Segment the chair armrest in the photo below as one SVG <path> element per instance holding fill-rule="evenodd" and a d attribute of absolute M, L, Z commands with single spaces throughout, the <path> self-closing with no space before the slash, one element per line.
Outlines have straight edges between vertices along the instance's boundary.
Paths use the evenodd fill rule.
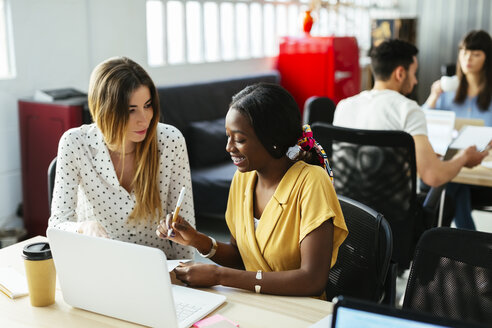
<path fill-rule="evenodd" d="M 396 283 L 398 267 L 397 263 L 391 260 L 390 264 L 384 285 L 384 294 L 382 299 L 380 303 L 389 305 L 395 308 L 396 304 Z"/>
<path fill-rule="evenodd" d="M 444 184 L 438 187 L 431 187 L 427 194 L 423 203 L 423 207 L 426 208 L 432 209 L 436 209 L 439 205 L 442 192 L 446 186 L 448 184 Z"/>
<path fill-rule="evenodd" d="M 444 208 L 444 202 L 445 190 L 447 183 L 437 187 L 432 187 L 428 192 L 424 200 L 423 205 L 424 214 L 428 217 L 432 218 L 431 221 L 431 227 L 438 226 L 442 225 L 443 212 Z M 437 217 L 437 223 L 433 218 Z"/>

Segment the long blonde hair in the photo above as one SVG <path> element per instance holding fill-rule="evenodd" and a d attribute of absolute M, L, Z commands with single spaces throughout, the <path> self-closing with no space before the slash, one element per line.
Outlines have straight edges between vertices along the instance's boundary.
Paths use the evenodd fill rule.
<path fill-rule="evenodd" d="M 134 160 L 135 173 L 132 183 L 136 198 L 136 204 L 129 218 L 134 219 L 151 219 L 158 220 L 163 214 L 158 185 L 159 159 L 156 131 L 160 112 L 159 100 L 154 83 L 145 70 L 138 64 L 126 57 L 115 57 L 107 60 L 98 65 L 91 74 L 88 97 L 88 103 L 91 114 L 96 124 L 102 132 L 105 141 L 110 150 L 121 149 L 121 157 L 124 163 L 125 143 L 125 137 L 129 119 L 129 102 L 131 94 L 141 86 L 147 86 L 151 94 L 153 114 L 145 139 L 136 145 Z M 121 184 L 122 174 L 119 178 Z"/>

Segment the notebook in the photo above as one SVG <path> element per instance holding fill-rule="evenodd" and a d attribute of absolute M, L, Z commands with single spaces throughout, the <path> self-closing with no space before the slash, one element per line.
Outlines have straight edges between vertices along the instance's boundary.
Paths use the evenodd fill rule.
<path fill-rule="evenodd" d="M 363 328 L 389 327 L 396 328 L 458 328 L 465 327 L 474 328 L 483 326 L 441 317 L 437 317 L 421 312 L 404 310 L 375 303 L 370 303 L 365 301 L 342 297 L 339 297 L 335 304 L 334 309 L 331 326 L 333 328 L 350 328 L 354 327 Z"/>
<path fill-rule="evenodd" d="M 2 292 L 12 299 L 23 296 L 28 295 L 28 290 L 27 281 L 25 276 L 17 272 L 14 268 L 10 267 L 0 267 L 0 292 Z"/>
<path fill-rule="evenodd" d="M 48 228 L 47 234 L 64 300 L 71 306 L 151 327 L 189 327 L 212 311 L 225 301 L 225 296 L 171 284 L 165 255 L 160 249 L 110 239 L 93 237 L 52 228 Z"/>

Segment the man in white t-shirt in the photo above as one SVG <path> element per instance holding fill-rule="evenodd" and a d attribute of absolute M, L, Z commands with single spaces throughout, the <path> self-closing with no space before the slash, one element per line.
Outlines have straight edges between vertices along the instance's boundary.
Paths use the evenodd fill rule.
<path fill-rule="evenodd" d="M 416 56 L 418 52 L 416 47 L 404 41 L 398 40 L 389 40 L 383 42 L 371 52 L 371 64 L 375 80 L 374 88 L 368 91 L 364 91 L 357 95 L 340 101 L 335 112 L 333 125 L 359 129 L 388 130 L 402 130 L 412 135 L 415 143 L 417 172 L 425 184 L 432 186 L 439 186 L 453 179 L 459 172 L 462 167 L 473 167 L 479 164 L 487 156 L 488 152 L 479 152 L 474 146 L 466 149 L 449 161 L 441 161 L 436 155 L 428 139 L 425 115 L 417 103 L 405 97 L 412 91 L 417 82 L 416 73 L 418 64 Z"/>

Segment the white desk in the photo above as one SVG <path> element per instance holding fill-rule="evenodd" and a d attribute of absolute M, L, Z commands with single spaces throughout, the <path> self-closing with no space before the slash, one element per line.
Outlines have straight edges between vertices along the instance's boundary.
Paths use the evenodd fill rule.
<path fill-rule="evenodd" d="M 240 324 L 240 327 L 307 327 L 331 313 L 333 309 L 332 303 L 306 297 L 294 297 L 259 295 L 252 292 L 219 286 L 205 290 L 226 295 L 227 301 L 212 313 L 219 313 Z M 23 327 L 116 327 L 141 327 L 135 324 L 71 307 L 64 302 L 60 288 L 57 283 L 55 304 L 47 307 L 31 307 L 28 296 L 12 300 L 0 292 L 0 327 L 18 328 Z M 47 240 L 39 236 L 5 248 L 0 249 L 0 267 L 11 266 L 21 273 L 25 274 L 23 260 L 21 256 L 24 245 L 34 242 Z"/>

